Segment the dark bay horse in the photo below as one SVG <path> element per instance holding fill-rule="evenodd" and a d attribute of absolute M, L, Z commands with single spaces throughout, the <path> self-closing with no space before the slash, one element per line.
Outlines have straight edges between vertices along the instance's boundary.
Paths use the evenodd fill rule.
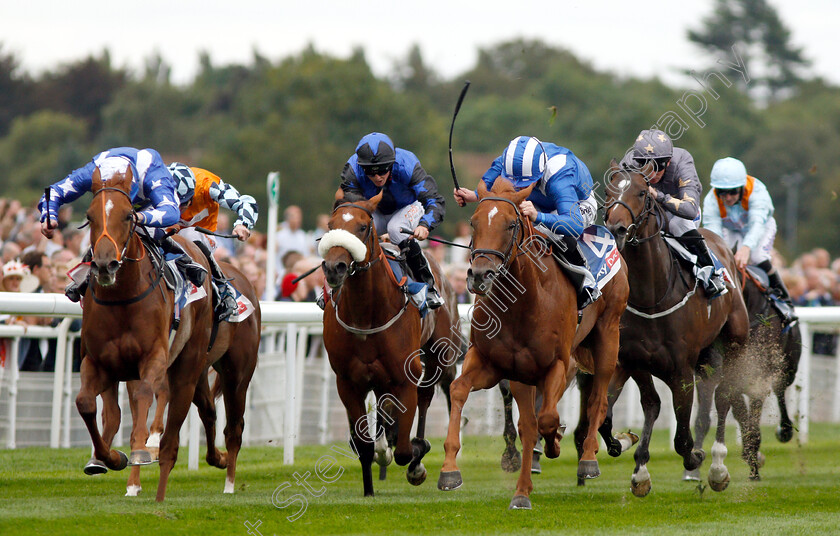
<path fill-rule="evenodd" d="M 260 338 L 260 310 L 258 298 L 251 284 L 245 276 L 230 263 L 219 262 L 221 267 L 233 286 L 243 294 L 254 306 L 254 311 L 242 321 L 233 323 L 225 321 L 218 324 L 217 332 L 207 357 L 205 370 L 197 383 L 193 400 L 205 430 L 207 450 L 206 460 L 209 465 L 226 470 L 224 493 L 233 493 L 235 488 L 235 476 L 236 462 L 241 445 L 244 426 L 244 416 L 247 390 L 256 367 Z M 168 384 L 165 380 L 156 394 L 157 405 L 155 417 L 150 427 L 151 435 L 146 445 L 156 459 L 157 442 L 164 429 L 163 416 L 169 397 Z M 224 428 L 226 452 L 222 452 L 215 446 L 216 432 L 216 417 L 215 400 L 224 393 L 226 424 Z M 140 477 L 140 465 L 132 467 L 127 484 L 127 496 L 136 496 L 141 490 Z M 216 370 L 216 378 L 211 389 L 208 381 L 209 366 Z M 136 388 L 137 381 L 128 382 L 129 393 Z"/>
<path fill-rule="evenodd" d="M 470 347 L 466 355 L 461 375 L 451 385 L 452 405 L 445 447 L 445 458 L 438 484 L 443 491 L 461 487 L 462 479 L 455 458 L 461 446 L 459 437 L 462 410 L 470 391 L 491 388 L 504 379 L 510 379 L 510 388 L 520 410 L 519 430 L 523 453 L 520 474 L 510 508 L 530 508 L 532 452 L 539 432 L 545 439 L 545 454 L 550 458 L 558 457 L 562 432 L 556 407 L 577 366 L 593 375 L 592 387 L 586 405 L 586 429 L 580 440 L 582 449 L 578 469 L 578 478 L 594 478 L 600 475 L 596 455 L 599 447 L 597 433 L 607 411 L 607 390 L 618 356 L 619 324 L 629 294 L 626 269 L 622 266 L 619 273 L 603 288 L 603 297 L 587 308 L 578 327 L 575 289 L 528 218 L 521 216 L 519 205 L 531 192 L 534 185 L 517 192 L 509 182 L 499 178 L 489 193 L 483 182 L 479 183 L 479 202 L 471 220 L 474 247 L 467 279 L 477 297 L 473 312 Z M 537 417 L 534 405 L 536 386 L 543 394 L 543 402 Z"/>
<path fill-rule="evenodd" d="M 741 426 L 743 446 L 742 456 L 750 468 L 750 480 L 760 480 L 759 469 L 764 463 L 764 457 L 759 450 L 761 442 L 760 421 L 764 402 L 771 393 L 777 398 L 780 414 L 780 422 L 775 435 L 780 442 L 787 442 L 792 438 L 793 426 L 786 408 L 785 391 L 794 381 L 801 353 L 801 334 L 797 322 L 785 328 L 766 293 L 766 285 L 746 270 L 740 272 L 744 298 L 750 317 L 750 340 L 740 360 L 726 364 L 715 394 L 715 401 L 718 417 L 716 443 L 723 444 L 723 429 L 727 410 L 731 407 L 734 416 Z M 712 465 L 716 470 L 721 472 L 726 469 Z M 713 446 L 720 451 L 720 445 Z"/>
<path fill-rule="evenodd" d="M 686 470 L 695 470 L 705 458 L 704 450 L 695 446 L 689 426 L 695 387 L 695 373 L 700 377 L 719 376 L 712 366 L 715 342 L 720 346 L 724 364 L 733 361 L 749 339 L 749 320 L 738 280 L 729 280 L 727 293 L 709 302 L 689 270 L 683 267 L 662 238 L 663 211 L 650 194 L 647 178 L 651 169 L 633 170 L 622 169 L 612 160 L 608 185 L 605 220 L 607 227 L 616 238 L 628 267 L 631 284 L 627 310 L 622 319 L 619 364 L 611 391 L 611 407 L 627 378 L 632 377 L 639 387 L 644 415 L 644 428 L 634 456 L 636 464 L 631 480 L 631 489 L 636 496 L 645 496 L 651 489 L 651 480 L 646 465 L 649 460 L 649 445 L 654 422 L 660 412 L 660 401 L 651 377 L 656 376 L 667 384 L 672 394 L 677 426 L 674 446 Z M 720 237 L 705 230 L 701 230 L 709 246 L 734 278 L 735 271 L 734 258 Z M 725 488 L 729 474 L 710 472 L 709 483 L 717 492 Z M 613 456 L 621 452 L 607 433 L 604 434 Z M 708 398 L 714 388 L 714 380 L 701 382 Z M 612 426 L 609 415 L 604 426 Z"/>
<path fill-rule="evenodd" d="M 129 166 L 125 171 L 113 171 L 110 176 L 102 177 L 99 168 L 92 175 L 93 199 L 86 215 L 89 222 L 92 252 L 91 281 L 85 296 L 81 337 L 82 361 L 80 390 L 76 400 L 77 408 L 89 431 L 94 446 L 94 456 L 84 470 L 89 474 L 101 473 L 107 469 L 122 470 L 127 464 L 140 465 L 151 463 L 151 454 L 145 449 L 149 433 L 146 422 L 153 395 L 166 380 L 171 393 L 167 421 L 160 448 L 160 475 L 156 500 L 163 501 L 169 474 L 177 457 L 179 431 L 186 416 L 198 382 L 204 371 L 211 331 L 213 311 L 209 283 L 204 283 L 206 296 L 185 307 L 170 347 L 169 335 L 173 314 L 173 295 L 162 283 L 162 270 L 153 263 L 137 232 L 131 198 L 132 171 Z M 137 380 L 130 405 L 135 408 L 129 457 L 109 447 L 121 420 L 117 398 L 117 382 Z M 209 270 L 200 250 L 192 243 L 179 239 L 184 249 Z M 103 433 L 99 432 L 96 420 L 96 398 L 99 394 L 103 399 Z"/>
<path fill-rule="evenodd" d="M 385 435 L 380 426 L 373 438 L 368 430 L 365 396 L 372 390 L 377 396 L 379 420 L 396 427 L 396 443 L 392 458 L 401 466 L 408 464 L 406 475 L 410 483 L 420 486 L 428 474 L 421 460 L 431 447 L 424 438 L 426 413 L 438 382 L 447 395 L 449 386 L 455 374 L 455 362 L 462 354 L 457 323 L 459 318 L 452 288 L 433 259 L 428 260 L 446 305 L 430 312 L 422 320 L 417 308 L 410 304 L 409 298 L 392 280 L 374 225 L 372 215 L 381 200 L 381 193 L 369 200 L 361 199 L 350 201 L 339 188 L 329 226 L 330 231 L 322 237 L 319 250 L 324 260 L 322 266 L 334 296 L 325 305 L 323 337 L 331 366 L 336 375 L 337 390 L 348 415 L 352 445 L 359 457 L 362 469 L 364 496 L 374 496 L 371 467 L 374 456 L 374 442 L 381 457 Z M 418 416 L 417 437 L 409 440 L 415 412 Z"/>

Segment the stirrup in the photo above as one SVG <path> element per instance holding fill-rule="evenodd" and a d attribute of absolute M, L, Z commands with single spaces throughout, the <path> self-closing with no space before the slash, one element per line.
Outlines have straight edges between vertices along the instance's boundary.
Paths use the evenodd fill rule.
<path fill-rule="evenodd" d="M 86 284 L 78 285 L 74 282 L 71 282 L 65 289 L 65 296 L 72 302 L 79 303 L 86 290 Z"/>
<path fill-rule="evenodd" d="M 708 281 L 706 285 L 704 285 L 704 289 L 709 297 L 712 298 L 718 297 L 724 294 L 728 291 L 725 284 L 720 276 L 712 276 Z"/>
<path fill-rule="evenodd" d="M 229 318 L 238 310 L 238 306 L 233 297 L 229 294 L 225 294 L 221 299 L 219 304 L 217 307 L 217 318 L 219 322 L 225 321 Z"/>
<path fill-rule="evenodd" d="M 431 309 L 436 309 L 440 307 L 445 303 L 443 299 L 440 295 L 435 288 L 430 286 L 428 289 L 426 297 L 427 306 Z"/>

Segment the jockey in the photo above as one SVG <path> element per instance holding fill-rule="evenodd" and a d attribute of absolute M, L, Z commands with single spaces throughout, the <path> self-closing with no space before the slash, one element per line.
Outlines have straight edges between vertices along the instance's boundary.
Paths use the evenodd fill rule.
<path fill-rule="evenodd" d="M 58 225 L 57 211 L 63 204 L 72 202 L 91 190 L 93 172 L 99 168 L 102 179 L 107 179 L 117 172 L 124 172 L 130 165 L 132 172 L 131 200 L 136 209 L 136 223 L 147 227 L 154 238 L 158 240 L 164 252 L 177 254 L 176 264 L 196 286 L 201 286 L 206 275 L 206 269 L 191 259 L 179 244 L 166 235 L 164 229 L 178 222 L 179 215 L 174 182 L 159 153 L 152 149 L 141 149 L 121 147 L 107 150 L 96 155 L 87 165 L 72 172 L 62 180 L 57 182 L 50 187 L 49 205 L 43 195 L 38 205 L 40 213 L 41 233 L 50 239 Z M 64 292 L 71 301 L 78 302 L 85 292 L 87 281 L 79 285 L 72 281 Z M 93 253 L 89 249 L 84 260 L 89 261 Z"/>
<path fill-rule="evenodd" d="M 665 209 L 667 231 L 676 237 L 689 251 L 697 257 L 698 277 L 703 283 L 705 292 L 711 299 L 726 292 L 725 284 L 720 275 L 715 273 L 713 260 L 703 237 L 698 230 L 701 214 L 699 204 L 702 188 L 691 154 L 682 148 L 674 148 L 671 139 L 661 130 L 652 129 L 640 131 L 632 149 L 622 158 L 621 165 L 626 168 L 641 168 L 650 163 L 653 167 L 652 175 L 648 176 L 649 190 L 654 199 Z"/>
<path fill-rule="evenodd" d="M 206 170 L 173 161 L 168 168 L 176 184 L 176 191 L 180 200 L 181 220 L 176 226 L 180 228 L 179 234 L 192 241 L 204 252 L 210 264 L 214 284 L 214 290 L 217 294 L 216 316 L 219 321 L 225 320 L 237 311 L 237 306 L 233 289 L 212 254 L 217 249 L 217 242 L 211 236 L 197 231 L 194 227 L 200 227 L 212 232 L 217 230 L 219 206 L 236 212 L 237 216 L 232 233 L 242 242 L 248 239 L 258 217 L 258 207 L 255 199 L 249 195 L 242 195 L 232 186 L 224 182 L 216 175 Z"/>
<path fill-rule="evenodd" d="M 432 310 L 439 307 L 445 303 L 436 289 L 434 277 L 417 241 L 426 239 L 430 231 L 443 221 L 445 213 L 445 201 L 439 193 L 435 180 L 424 170 L 416 156 L 411 152 L 401 148 L 396 148 L 390 138 L 384 134 L 374 132 L 364 136 L 359 142 L 354 153 L 348 160 L 341 174 L 341 188 L 346 193 L 351 193 L 369 199 L 384 190 L 382 199 L 373 215 L 376 229 L 387 230 L 390 241 L 399 246 L 415 278 L 428 284 L 427 303 Z M 413 233 L 405 233 L 402 229 L 412 229 Z"/>
<path fill-rule="evenodd" d="M 577 242 L 585 228 L 594 223 L 598 203 L 593 194 L 593 182 L 587 166 L 568 149 L 551 143 L 543 142 L 534 137 L 520 136 L 513 139 L 500 157 L 496 158 L 482 178 L 489 191 L 499 176 L 511 181 L 518 191 L 534 183 L 538 184 L 518 209 L 535 224 L 537 228 L 551 239 L 571 266 L 567 272 L 577 292 L 577 306 L 580 311 L 601 295 Z M 453 191 L 459 206 L 479 200 L 477 192 L 463 188 Z"/>
<path fill-rule="evenodd" d="M 784 316 L 783 320 L 787 325 L 796 319 L 789 294 L 779 274 L 771 262 L 771 255 L 777 227 L 774 217 L 774 205 L 765 185 L 758 179 L 747 174 L 744 164 L 738 159 L 728 157 L 716 161 L 711 172 L 711 185 L 713 190 L 706 195 L 703 207 L 704 217 L 703 226 L 722 236 L 730 248 L 738 248 L 735 254 L 735 261 L 738 268 L 743 269 L 749 263 L 756 265 L 768 274 L 771 290 L 786 305 L 781 312 Z"/>

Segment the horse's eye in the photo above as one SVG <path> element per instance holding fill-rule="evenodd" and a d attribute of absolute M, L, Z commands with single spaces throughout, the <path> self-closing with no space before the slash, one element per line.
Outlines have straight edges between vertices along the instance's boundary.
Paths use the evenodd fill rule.
<path fill-rule="evenodd" d="M 510 230 L 514 229 L 516 225 L 516 222 L 514 221 L 510 223 L 507 229 Z"/>
<path fill-rule="evenodd" d="M 131 221 L 133 219 L 133 215 L 132 213 L 128 213 L 125 218 L 126 221 Z"/>
<path fill-rule="evenodd" d="M 646 196 L 647 194 L 647 190 L 642 190 L 638 195 L 638 197 L 642 198 Z"/>
<path fill-rule="evenodd" d="M 368 229 L 368 225 L 361 225 L 360 229 L 362 233 L 363 232 L 366 232 Z"/>

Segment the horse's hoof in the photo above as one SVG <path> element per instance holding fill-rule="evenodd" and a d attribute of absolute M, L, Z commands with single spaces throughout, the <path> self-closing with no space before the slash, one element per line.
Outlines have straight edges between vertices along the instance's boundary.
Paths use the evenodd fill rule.
<path fill-rule="evenodd" d="M 431 444 L 427 439 L 423 438 L 415 438 L 411 440 L 412 448 L 412 455 L 414 459 L 422 459 L 431 449 Z"/>
<path fill-rule="evenodd" d="M 684 481 L 700 481 L 701 477 L 699 468 L 691 470 L 685 470 L 683 478 Z"/>
<path fill-rule="evenodd" d="M 127 490 L 125 496 L 128 497 L 137 497 L 142 489 L 142 487 L 138 485 L 130 485 L 126 488 Z"/>
<path fill-rule="evenodd" d="M 783 443 L 789 442 L 792 438 L 793 434 L 793 426 L 785 426 L 779 425 L 776 429 L 775 433 L 777 440 Z"/>
<path fill-rule="evenodd" d="M 508 510 L 519 509 L 529 510 L 532 508 L 530 500 L 528 497 L 521 495 L 515 495 L 511 501 Z"/>
<path fill-rule="evenodd" d="M 113 469 L 116 470 L 120 471 L 126 468 L 128 464 L 128 458 L 124 452 L 117 450 L 117 454 L 118 453 L 120 457 L 120 461 L 117 467 Z"/>
<path fill-rule="evenodd" d="M 706 455 L 704 449 L 692 449 L 692 450 L 688 459 L 684 461 L 684 467 L 687 471 L 691 471 L 696 469 L 700 467 L 705 459 Z"/>
<path fill-rule="evenodd" d="M 427 472 L 423 464 L 420 462 L 414 471 L 406 470 L 406 477 L 409 483 L 415 486 L 418 486 L 424 483 L 427 477 Z"/>
<path fill-rule="evenodd" d="M 761 479 L 760 475 L 756 473 L 757 474 L 750 474 L 749 476 L 749 480 L 754 481 L 760 481 Z"/>
<path fill-rule="evenodd" d="M 611 447 L 608 452 L 611 456 L 616 457 L 628 450 L 639 441 L 640 438 L 638 434 L 633 433 L 633 432 L 629 430 L 626 432 L 622 432 L 615 435 L 614 438 L 620 445 L 620 451 L 616 454 L 613 453 L 613 449 Z"/>
<path fill-rule="evenodd" d="M 531 472 L 533 474 L 541 474 L 540 455 L 537 453 L 535 451 L 532 457 Z"/>
<path fill-rule="evenodd" d="M 456 470 L 456 471 L 441 472 L 439 478 L 438 485 L 438 489 L 444 491 L 451 491 L 459 489 L 462 486 L 463 482 L 460 471 Z"/>
<path fill-rule="evenodd" d="M 652 485 L 651 480 L 637 482 L 631 479 L 631 490 L 634 496 L 639 497 L 644 497 L 648 495 L 651 489 Z"/>
<path fill-rule="evenodd" d="M 376 452 L 374 458 L 374 462 L 381 467 L 386 467 L 392 463 L 393 459 L 393 454 L 392 449 L 389 447 L 382 451 Z"/>
<path fill-rule="evenodd" d="M 597 460 L 593 460 L 589 461 L 585 460 L 580 460 L 577 475 L 580 480 L 580 478 L 587 479 L 592 479 L 596 478 L 600 476 L 600 472 L 599 467 Z"/>
<path fill-rule="evenodd" d="M 88 475 L 96 475 L 108 473 L 108 469 L 105 464 L 96 458 L 92 457 L 87 463 L 84 468 L 84 473 Z"/>
<path fill-rule="evenodd" d="M 552 459 L 559 457 L 561 449 L 560 445 L 560 441 L 563 436 L 558 433 L 554 441 L 550 444 L 546 440 L 545 450 L 545 454 L 547 458 Z"/>
<path fill-rule="evenodd" d="M 128 461 L 128 465 L 134 466 L 139 465 L 139 466 L 146 465 L 153 463 L 151 455 L 148 450 L 133 450 L 130 454 Z"/>
<path fill-rule="evenodd" d="M 758 468 L 763 468 L 766 462 L 766 458 L 764 454 L 759 451 L 757 454 L 756 459 Z"/>
<path fill-rule="evenodd" d="M 585 479 L 578 476 L 577 481 L 577 486 L 581 487 L 585 486 Z"/>
<path fill-rule="evenodd" d="M 514 449 L 506 449 L 503 453 L 501 459 L 501 468 L 506 472 L 511 473 L 519 471 L 521 468 L 521 456 L 518 450 Z"/>
<path fill-rule="evenodd" d="M 709 481 L 709 485 L 712 490 L 718 492 L 722 492 L 727 488 L 730 481 L 730 476 L 727 471 L 725 475 L 721 480 L 713 480 L 711 472 L 710 471 Z"/>
<path fill-rule="evenodd" d="M 155 447 L 148 447 L 147 445 L 147 449 L 153 461 L 159 461 L 159 448 Z"/>

